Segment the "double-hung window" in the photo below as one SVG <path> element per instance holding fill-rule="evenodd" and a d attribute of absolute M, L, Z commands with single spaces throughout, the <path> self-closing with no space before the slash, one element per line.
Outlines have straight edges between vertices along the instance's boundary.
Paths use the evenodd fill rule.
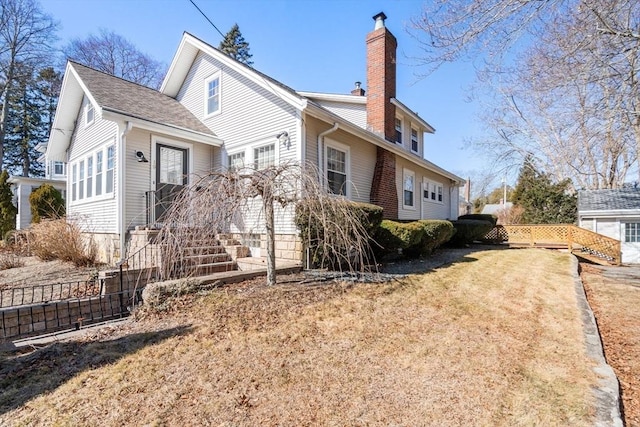
<path fill-rule="evenodd" d="M 402 138 L 402 120 L 396 117 L 395 122 L 395 139 L 396 143 L 401 144 L 403 143 Z"/>
<path fill-rule="evenodd" d="M 255 148 L 254 149 L 254 166 L 255 170 L 259 170 L 267 168 L 275 165 L 275 144 L 271 144 Z"/>
<path fill-rule="evenodd" d="M 444 203 L 444 196 L 443 185 L 439 183 L 431 181 L 425 181 L 424 183 L 423 198 L 430 201 L 440 203 Z"/>
<path fill-rule="evenodd" d="M 107 147 L 107 157 L 106 180 L 106 186 L 105 193 L 112 193 L 114 186 L 114 173 L 115 151 L 115 145 L 111 145 Z"/>
<path fill-rule="evenodd" d="M 77 197 L 77 164 L 73 164 L 72 169 L 72 180 L 71 178 L 72 184 L 71 192 L 72 194 L 72 201 L 75 201 Z"/>
<path fill-rule="evenodd" d="M 78 199 L 81 200 L 84 198 L 85 173 L 85 161 L 83 160 L 79 162 L 79 169 L 78 190 Z"/>
<path fill-rule="evenodd" d="M 93 156 L 89 156 L 87 159 L 87 175 L 86 194 L 87 198 L 88 198 L 92 197 L 93 191 Z"/>
<path fill-rule="evenodd" d="M 414 208 L 414 194 L 415 180 L 415 176 L 414 172 L 408 170 L 404 170 L 403 177 L 403 206 L 405 207 Z"/>
<path fill-rule="evenodd" d="M 219 71 L 205 80 L 205 116 L 209 116 L 220 112 L 220 106 L 221 102 L 220 95 L 220 85 L 221 81 Z"/>
<path fill-rule="evenodd" d="M 419 143 L 418 132 L 415 128 L 411 128 L 411 148 L 412 152 L 417 153 L 418 153 L 419 149 Z"/>
<path fill-rule="evenodd" d="M 346 196 L 347 194 L 347 152 L 330 146 L 326 146 L 326 168 L 328 189 L 331 193 Z"/>
<path fill-rule="evenodd" d="M 640 242 L 640 222 L 633 223 L 625 223 L 625 237 L 624 242 Z"/>
<path fill-rule="evenodd" d="M 93 106 L 91 102 L 86 103 L 85 116 L 85 120 L 86 126 L 90 125 L 94 122 L 95 118 L 95 111 Z"/>
<path fill-rule="evenodd" d="M 103 164 L 103 151 L 101 150 L 96 153 L 96 168 L 95 183 L 95 187 L 96 191 L 95 192 L 96 196 L 100 196 L 102 193 L 102 186 Z"/>
<path fill-rule="evenodd" d="M 64 175 L 65 171 L 64 170 L 64 162 L 58 161 L 54 161 L 53 164 L 53 174 L 56 175 Z"/>
<path fill-rule="evenodd" d="M 243 168 L 244 168 L 245 160 L 245 152 L 243 151 L 241 152 L 240 152 L 229 155 L 228 159 L 229 161 L 229 168 L 228 166 L 229 171 L 237 171 Z"/>

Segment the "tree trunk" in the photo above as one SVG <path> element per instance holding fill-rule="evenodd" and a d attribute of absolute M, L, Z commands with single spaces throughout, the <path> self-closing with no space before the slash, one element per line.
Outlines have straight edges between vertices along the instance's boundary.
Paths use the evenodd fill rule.
<path fill-rule="evenodd" d="M 6 133 L 6 128 L 8 120 L 9 99 L 14 76 L 15 61 L 13 53 L 8 69 L 4 89 L 2 95 L 2 110 L 0 113 L 0 173 L 3 169 L 4 157 L 4 145 Z"/>
<path fill-rule="evenodd" d="M 275 251 L 275 237 L 274 214 L 274 207 L 273 194 L 271 186 L 271 183 L 265 183 L 265 185 L 262 196 L 263 206 L 265 217 L 266 238 L 267 250 L 267 285 L 276 285 Z"/>

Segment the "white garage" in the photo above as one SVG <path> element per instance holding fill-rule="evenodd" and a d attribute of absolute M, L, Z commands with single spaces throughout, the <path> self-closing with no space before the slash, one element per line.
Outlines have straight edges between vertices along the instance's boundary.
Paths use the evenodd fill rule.
<path fill-rule="evenodd" d="M 618 189 L 586 190 L 578 191 L 578 226 L 596 232 L 621 241 L 622 264 L 640 264 L 640 188 L 634 187 Z"/>

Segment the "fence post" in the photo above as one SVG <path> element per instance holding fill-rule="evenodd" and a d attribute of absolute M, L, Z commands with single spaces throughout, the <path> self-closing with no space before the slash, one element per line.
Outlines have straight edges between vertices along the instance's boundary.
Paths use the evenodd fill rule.
<path fill-rule="evenodd" d="M 568 249 L 570 253 L 572 252 L 573 248 L 573 235 L 572 237 L 573 229 L 574 225 L 567 225 L 568 229 L 567 233 L 568 243 Z"/>

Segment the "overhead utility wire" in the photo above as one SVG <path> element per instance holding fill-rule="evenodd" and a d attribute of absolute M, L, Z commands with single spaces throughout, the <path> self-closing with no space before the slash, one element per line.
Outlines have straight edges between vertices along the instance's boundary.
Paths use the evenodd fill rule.
<path fill-rule="evenodd" d="M 193 0 L 189 0 L 193 5 L 202 15 L 215 29 L 224 39 L 225 36 L 216 26 L 207 16 L 196 4 Z"/>

